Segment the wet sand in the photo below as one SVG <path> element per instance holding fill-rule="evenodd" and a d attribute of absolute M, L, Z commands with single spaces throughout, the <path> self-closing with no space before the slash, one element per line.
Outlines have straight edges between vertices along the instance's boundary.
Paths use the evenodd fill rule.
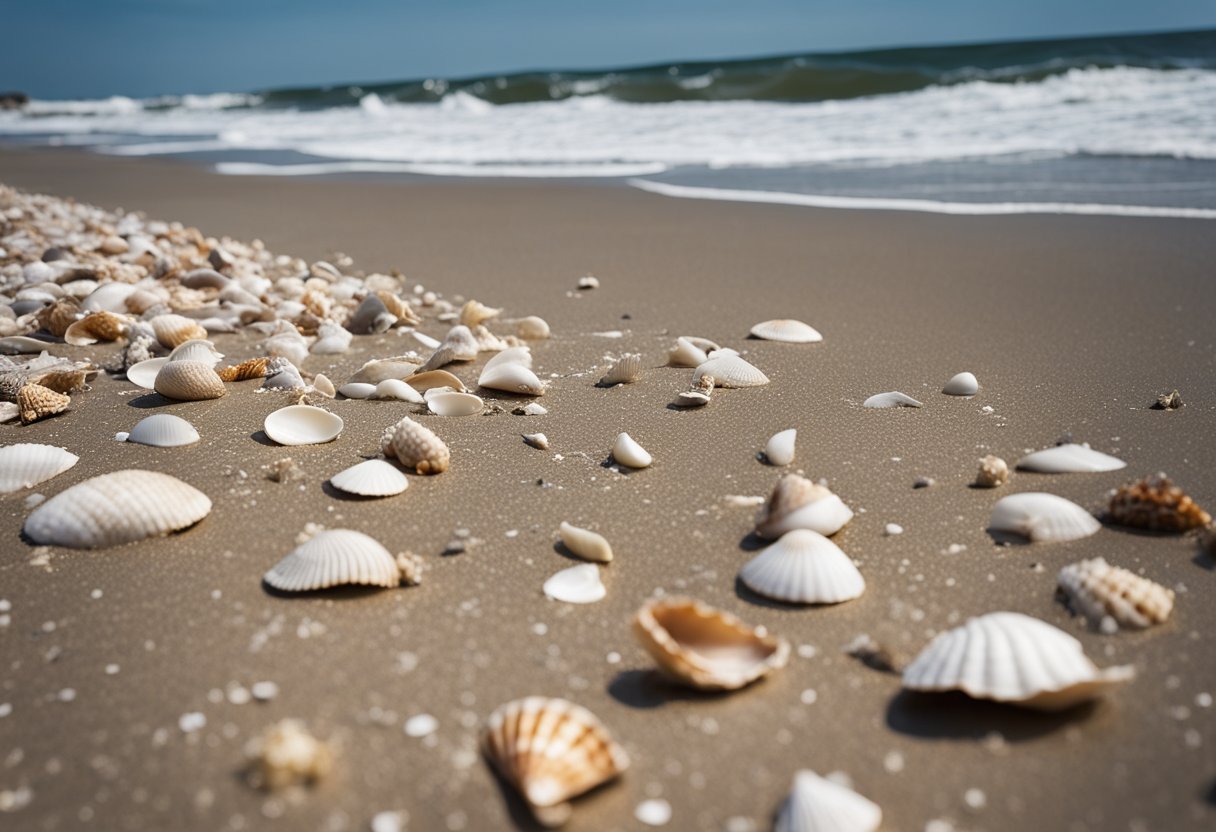
<path fill-rule="evenodd" d="M 633 765 L 620 781 L 578 801 L 569 830 L 638 829 L 634 806 L 652 796 L 671 802 L 671 829 L 767 829 L 796 769 L 843 772 L 884 810 L 884 830 L 1046 830 L 1207 829 L 1216 821 L 1216 759 L 1213 568 L 1191 537 L 1153 536 L 1112 528 L 1071 544 L 998 546 L 984 530 L 993 501 L 1011 491 L 1047 490 L 1097 510 L 1111 487 L 1162 469 L 1209 510 L 1216 502 L 1216 329 L 1216 235 L 1207 221 L 1032 216 L 972 218 L 679 201 L 622 188 L 562 183 L 305 181 L 219 177 L 179 163 L 8 149 L 0 152 L 0 182 L 199 226 L 313 260 L 343 250 L 366 272 L 399 268 L 413 284 L 507 308 L 504 316 L 542 315 L 555 332 L 533 349 L 549 415 L 456 418 L 420 417 L 451 445 L 452 469 L 381 502 L 340 499 L 323 482 L 374 449 L 384 428 L 412 410 L 406 403 L 334 401 L 347 429 L 332 445 L 284 449 L 260 440 L 262 418 L 284 402 L 246 382 L 221 400 L 168 405 L 125 382 L 102 377 L 65 415 L 29 426 L 0 425 L 0 441 L 61 444 L 82 457 L 77 467 L 33 490 L 48 495 L 111 469 L 143 467 L 175 473 L 213 498 L 212 515 L 185 534 L 97 552 L 52 549 L 44 565 L 20 534 L 26 493 L 0 497 L 0 598 L 9 602 L 0 679 L 0 791 L 29 786 L 33 802 L 0 820 L 7 829 L 364 829 L 380 810 L 407 809 L 410 830 L 529 828 L 528 814 L 477 755 L 477 729 L 493 707 L 527 693 L 566 696 L 595 711 L 629 752 Z M 938 631 L 995 609 L 1026 612 L 1075 634 L 1098 665 L 1135 664 L 1138 679 L 1095 704 L 1052 716 L 945 696 L 901 695 L 898 676 L 870 668 L 841 650 L 866 633 L 905 663 Z M 752 509 L 730 507 L 726 495 L 766 495 L 781 472 L 755 458 L 770 434 L 798 427 L 796 471 L 827 480 L 858 515 L 835 539 L 861 565 L 868 591 L 857 601 L 813 610 L 769 604 L 736 586 L 736 570 L 753 554 Z M 629 615 L 657 590 L 691 594 L 787 637 L 796 650 L 786 670 L 731 696 L 697 695 L 659 681 L 629 631 Z M 308 522 L 367 531 L 394 550 L 419 553 L 429 568 L 419 588 L 289 598 L 268 594 L 259 582 Z M 1086 630 L 1053 596 L 1060 566 L 1096 555 L 1178 590 L 1174 615 L 1163 627 L 1108 636 Z M 242 746 L 266 724 L 295 716 L 340 748 L 335 776 L 306 793 L 269 797 L 241 783 Z M 773 380 L 765 388 L 717 391 L 708 408 L 682 413 L 665 407 L 690 372 L 661 366 L 676 334 L 700 334 L 741 350 Z M 1010 461 L 1067 433 L 1128 461 L 1126 471 L 1058 476 L 1019 473 L 1000 491 L 969 489 L 979 457 L 992 452 Z M 603 570 L 608 598 L 587 607 L 547 601 L 539 586 L 571 561 L 553 548 L 561 519 L 596 528 L 611 540 L 617 559 Z M 113 435 L 159 409 L 190 419 L 204 439 L 182 450 L 115 443 Z M 310 357 L 304 368 L 341 381 L 370 356 L 397 354 L 413 340 L 394 335 L 357 337 L 348 355 Z M 774 317 L 802 318 L 825 334 L 823 343 L 802 346 L 746 340 L 751 324 Z M 604 465 L 614 436 L 626 429 L 656 457 L 653 468 L 624 475 Z M 640 351 L 649 369 L 638 384 L 607 390 L 594 386 L 613 355 Z M 863 410 L 867 395 L 897 389 L 926 402 L 923 409 Z M 983 389 L 971 400 L 940 395 L 941 385 L 958 370 L 973 370 Z M 281 689 L 270 703 L 233 704 L 226 692 L 268 679 Z M 290 455 L 308 474 L 299 484 L 271 483 L 260 467 Z M 426 712 L 439 720 L 431 738 L 407 737 L 403 721 Z M 1178 387 L 1187 405 L 1174 413 L 1147 409 L 1156 395 Z M 216 336 L 230 360 L 256 353 L 251 338 Z M 442 554 L 459 528 L 478 540 L 463 555 Z M 548 453 L 524 445 L 520 433 L 546 432 Z M 185 735 L 179 718 L 202 712 L 206 727 Z M 602 288 L 576 293 L 576 278 L 590 272 Z M 441 337 L 447 325 L 429 319 L 422 329 Z M 455 371 L 471 383 L 481 363 Z"/>

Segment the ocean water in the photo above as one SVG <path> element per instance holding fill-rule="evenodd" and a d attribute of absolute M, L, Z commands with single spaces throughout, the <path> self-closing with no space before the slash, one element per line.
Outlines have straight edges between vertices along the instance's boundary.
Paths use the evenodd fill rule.
<path fill-rule="evenodd" d="M 22 111 L 0 112 L 0 140 L 85 147 L 100 153 L 124 156 L 174 156 L 195 160 L 228 175 L 557 177 L 614 180 L 669 196 L 960 213 L 1060 212 L 1216 218 L 1216 35 L 1216 31 L 790 56 L 740 61 L 685 63 L 599 72 L 539 72 L 466 79 L 440 79 L 134 100 L 120 97 L 94 101 L 34 101 Z"/>

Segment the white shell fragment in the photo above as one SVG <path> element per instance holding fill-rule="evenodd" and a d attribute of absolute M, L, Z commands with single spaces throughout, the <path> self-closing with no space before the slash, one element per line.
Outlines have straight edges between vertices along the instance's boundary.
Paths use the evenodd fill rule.
<path fill-rule="evenodd" d="M 758 323 L 751 328 L 750 333 L 753 337 L 766 340 L 790 343 L 810 343 L 822 341 L 822 335 L 812 327 L 801 321 L 789 319 L 778 319 Z"/>
<path fill-rule="evenodd" d="M 678 337 L 675 345 L 668 355 L 668 366 L 685 367 L 697 367 L 706 362 L 708 358 L 706 351 L 695 345 L 688 337 Z"/>
<path fill-rule="evenodd" d="M 406 382 L 400 379 L 385 379 L 377 383 L 369 398 L 399 400 L 421 405 L 424 401 L 423 395 L 417 390 Z"/>
<path fill-rule="evenodd" d="M 224 356 L 216 350 L 215 345 L 210 341 L 199 339 L 191 339 L 174 348 L 168 357 L 168 361 L 178 361 L 187 360 L 205 363 L 214 368 Z"/>
<path fill-rule="evenodd" d="M 964 625 L 938 635 L 904 671 L 903 684 L 906 689 L 921 691 L 960 690 L 973 698 L 994 700 L 1049 711 L 1062 710 L 1096 697 L 1133 677 L 1135 671 L 1129 666 L 1099 669 L 1086 657 L 1078 640 L 1045 622 L 1019 613 L 995 612 L 970 620 Z"/>
<path fill-rule="evenodd" d="M 425 400 L 429 410 L 433 413 L 442 416 L 463 416 L 480 414 L 484 408 L 484 401 L 474 394 L 451 391 L 429 393 Z"/>
<path fill-rule="evenodd" d="M 653 461 L 652 455 L 626 433 L 622 432 L 617 436 L 612 449 L 612 457 L 618 464 L 637 469 L 649 467 Z"/>
<path fill-rule="evenodd" d="M 923 407 L 922 403 L 901 392 L 894 391 L 885 393 L 876 394 L 866 399 L 863 403 L 863 407 L 875 409 L 882 409 L 900 407 L 911 407 L 916 408 Z"/>
<path fill-rule="evenodd" d="M 169 362 L 169 357 L 159 357 L 145 360 L 132 365 L 127 369 L 126 374 L 127 379 L 140 387 L 150 390 L 154 390 L 156 377 L 162 367 Z"/>
<path fill-rule="evenodd" d="M 1080 506 L 1062 497 L 1042 492 L 1024 492 L 1003 497 L 994 505 L 989 523 L 991 530 L 1021 535 L 1034 542 L 1058 542 L 1084 538 L 1097 532 L 1102 526 L 1092 515 Z"/>
<path fill-rule="evenodd" d="M 406 475 L 392 464 L 382 460 L 372 459 L 359 463 L 332 476 L 329 481 L 333 487 L 351 494 L 368 497 L 383 497 L 396 495 L 405 491 L 409 484 Z"/>
<path fill-rule="evenodd" d="M 377 386 L 373 384 L 365 382 L 348 382 L 337 388 L 337 393 L 349 399 L 367 399 L 373 396 L 376 392 Z"/>
<path fill-rule="evenodd" d="M 853 513 L 843 501 L 826 487 L 795 474 L 787 474 L 779 480 L 768 500 L 757 514 L 755 531 L 759 536 L 771 539 L 778 538 L 790 531 L 797 529 L 806 529 L 829 536 L 837 532 L 852 519 Z"/>
<path fill-rule="evenodd" d="M 0 448 L 0 493 L 10 493 L 33 486 L 51 479 L 73 467 L 78 462 L 79 457 L 62 448 L 43 444 L 19 443 Z"/>
<path fill-rule="evenodd" d="M 579 565 L 562 570 L 550 577 L 543 585 L 543 593 L 552 599 L 569 603 L 580 604 L 594 603 L 606 597 L 606 588 L 600 579 L 598 567 L 592 563 Z"/>
<path fill-rule="evenodd" d="M 788 532 L 740 569 L 739 577 L 749 588 L 761 595 L 788 603 L 807 604 L 834 604 L 860 597 L 865 588 L 865 581 L 851 559 L 832 541 L 813 531 L 799 529 Z"/>
<path fill-rule="evenodd" d="M 765 448 L 765 457 L 770 464 L 777 466 L 789 465 L 795 459 L 795 447 L 797 430 L 792 428 L 775 433 L 767 442 Z"/>
<path fill-rule="evenodd" d="M 1096 558 L 1065 566 L 1058 574 L 1058 585 L 1074 611 L 1086 617 L 1092 625 L 1106 630 L 1109 626 L 1107 622 L 1113 622 L 1114 629 L 1121 627 L 1142 629 L 1166 621 L 1172 611 L 1175 592 L 1128 570 L 1109 565 L 1103 558 Z"/>
<path fill-rule="evenodd" d="M 156 447 L 180 447 L 199 442 L 200 436 L 196 429 L 186 420 L 174 415 L 161 413 L 148 416 L 136 424 L 128 434 L 126 441 Z"/>
<path fill-rule="evenodd" d="M 168 534 L 191 526 L 207 516 L 211 509 L 211 500 L 199 490 L 167 474 L 134 469 L 118 471 L 88 479 L 58 494 L 36 508 L 24 522 L 25 534 L 36 543 L 77 548 L 98 548 L 117 545 Z"/>
<path fill-rule="evenodd" d="M 478 380 L 478 385 L 484 388 L 494 389 L 517 394 L 538 396 L 544 393 L 544 386 L 531 368 L 519 363 L 504 363 L 484 368 Z"/>
<path fill-rule="evenodd" d="M 1094 450 L 1085 445 L 1071 443 L 1067 443 L 1032 453 L 1019 460 L 1016 466 L 1018 469 L 1042 473 L 1091 473 L 1115 471 L 1126 467 L 1126 463 L 1115 457 Z"/>
<path fill-rule="evenodd" d="M 949 379 L 941 391 L 946 395 L 961 396 L 975 396 L 979 391 L 979 384 L 974 374 L 967 372 L 960 372 Z"/>
<path fill-rule="evenodd" d="M 591 275 L 587 275 L 580 278 L 577 283 L 577 288 L 581 290 L 586 290 L 599 288 L 600 284 L 599 280 L 595 277 Z"/>
<path fill-rule="evenodd" d="M 533 434 L 523 434 L 522 438 L 528 445 L 541 450 L 547 450 L 549 447 L 549 441 L 544 433 L 535 433 Z"/>
<path fill-rule="evenodd" d="M 575 526 L 564 521 L 560 524 L 559 531 L 561 540 L 566 549 L 576 556 L 592 562 L 607 563 L 613 561 L 613 555 L 610 544 L 603 536 L 593 531 Z"/>
<path fill-rule="evenodd" d="M 778 815 L 773 832 L 874 832 L 881 825 L 882 811 L 879 806 L 851 789 L 808 770 L 801 770 L 796 773 L 791 790 Z"/>
<path fill-rule="evenodd" d="M 292 551 L 264 575 L 265 584 L 284 592 L 312 591 L 344 585 L 394 587 L 401 583 L 401 571 L 396 560 L 378 541 L 358 531 L 339 529 L 322 531 Z"/>
<path fill-rule="evenodd" d="M 632 383 L 638 380 L 642 374 L 641 356 L 637 354 L 624 354 L 599 381 L 601 386 L 612 386 Z"/>
<path fill-rule="evenodd" d="M 768 377 L 761 371 L 739 356 L 727 353 L 711 357 L 695 369 L 693 379 L 695 381 L 705 376 L 712 376 L 716 387 L 731 388 L 741 388 L 763 386 L 769 383 Z"/>
<path fill-rule="evenodd" d="M 272 412 L 264 420 L 264 431 L 269 438 L 281 445 L 303 445 L 327 443 L 335 439 L 343 431 L 344 424 L 341 417 L 317 407 L 306 405 L 292 405 Z"/>

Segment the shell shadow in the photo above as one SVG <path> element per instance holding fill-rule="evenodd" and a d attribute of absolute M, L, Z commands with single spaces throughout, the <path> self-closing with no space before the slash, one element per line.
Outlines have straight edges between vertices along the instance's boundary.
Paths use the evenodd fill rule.
<path fill-rule="evenodd" d="M 996 545 L 1005 546 L 1029 546 L 1032 542 L 1030 539 L 1021 535 L 990 528 L 984 530 Z"/>
<path fill-rule="evenodd" d="M 790 612 L 802 611 L 824 605 L 799 605 L 784 603 L 761 595 L 755 592 L 746 585 L 740 577 L 736 576 L 734 588 L 736 596 L 741 600 L 749 604 L 762 607 Z"/>
<path fill-rule="evenodd" d="M 721 700 L 730 695 L 732 691 L 702 691 L 682 686 L 669 680 L 656 670 L 650 669 L 633 669 L 619 672 L 610 682 L 607 690 L 610 696 L 626 706 L 641 710 L 650 710 L 662 707 L 670 702 L 684 701 L 697 702 Z"/>
<path fill-rule="evenodd" d="M 613 456 L 610 453 L 604 460 L 599 463 L 599 467 L 610 471 L 621 476 L 629 477 L 640 473 L 646 469 L 635 469 L 615 461 Z"/>
<path fill-rule="evenodd" d="M 941 739 L 981 739 L 996 731 L 1009 742 L 1024 742 L 1052 733 L 1066 726 L 1081 723 L 1091 718 L 1099 708 L 1097 701 L 1090 701 L 1059 712 L 1043 712 L 1007 704 L 973 699 L 958 691 L 927 693 L 903 690 L 893 697 L 887 708 L 886 723 L 894 731 L 914 737 Z"/>
<path fill-rule="evenodd" d="M 761 537 L 753 531 L 746 534 L 739 542 L 739 548 L 747 552 L 753 552 L 758 551 L 767 547 L 775 541 L 765 539 Z"/>
<path fill-rule="evenodd" d="M 176 403 L 176 402 L 155 392 L 150 392 L 134 398 L 128 401 L 128 406 L 140 409 L 153 409 L 167 406 Z"/>
<path fill-rule="evenodd" d="M 539 832 L 548 828 L 536 819 L 525 801 L 514 786 L 504 779 L 496 767 L 491 764 L 488 767 L 499 790 L 503 804 L 506 809 L 513 828 L 530 832 Z"/>
<path fill-rule="evenodd" d="M 249 435 L 251 439 L 261 445 L 269 447 L 283 447 L 269 438 L 267 434 L 262 430 L 260 429 Z"/>
<path fill-rule="evenodd" d="M 264 579 L 261 584 L 263 591 L 271 597 L 282 599 L 300 599 L 342 601 L 353 601 L 362 600 L 379 593 L 392 590 L 384 587 L 368 586 L 341 586 L 316 590 L 297 592 L 289 592 L 278 589 L 270 585 Z"/>
<path fill-rule="evenodd" d="M 1208 571 L 1216 571 L 1216 560 L 1201 546 L 1191 561 L 1198 566 Z"/>
<path fill-rule="evenodd" d="M 581 564 L 590 562 L 576 555 L 559 539 L 552 546 L 554 552 L 563 557 L 576 563 Z"/>

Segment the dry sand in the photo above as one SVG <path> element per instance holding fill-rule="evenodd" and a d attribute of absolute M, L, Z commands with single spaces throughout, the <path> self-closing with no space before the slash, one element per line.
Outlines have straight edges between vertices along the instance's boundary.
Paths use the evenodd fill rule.
<path fill-rule="evenodd" d="M 21 537 L 24 493 L 0 501 L 0 597 L 12 604 L 1 633 L 0 790 L 29 786 L 32 804 L 0 819 L 3 829 L 364 829 L 379 810 L 408 809 L 410 830 L 527 827 L 527 812 L 495 780 L 475 749 L 478 725 L 500 702 L 529 693 L 567 696 L 595 711 L 634 760 L 621 781 L 579 801 L 570 830 L 635 829 L 634 806 L 652 796 L 671 801 L 673 829 L 767 829 L 796 768 L 847 772 L 859 791 L 882 805 L 887 830 L 1174 830 L 1212 828 L 1216 760 L 1213 568 L 1191 538 L 1147 536 L 1109 528 L 1073 544 L 998 547 L 984 530 L 991 504 L 1005 492 L 1048 489 L 1096 510 L 1112 486 L 1163 469 L 1208 508 L 1216 504 L 1214 342 L 1216 235 L 1207 221 L 1057 217 L 966 218 L 678 201 L 615 187 L 531 183 L 303 181 L 222 178 L 181 164 L 6 149 L 0 156 L 0 182 L 196 224 L 208 234 L 263 238 L 271 249 L 314 259 L 339 248 L 366 270 L 401 269 L 412 282 L 550 320 L 555 336 L 533 350 L 542 377 L 553 377 L 546 416 L 423 417 L 452 447 L 452 470 L 382 502 L 335 499 L 324 479 L 360 458 L 409 405 L 338 400 L 348 429 L 334 444 L 286 450 L 257 441 L 262 418 L 281 402 L 246 383 L 221 400 L 166 407 L 196 424 L 204 440 L 188 449 L 152 449 L 112 441 L 149 411 L 128 382 L 101 378 L 64 416 L 27 427 L 0 426 L 0 440 L 60 444 L 82 456 L 76 468 L 35 490 L 50 495 L 94 475 L 129 466 L 172 471 L 213 498 L 212 515 L 186 534 L 98 552 L 53 549 L 45 566 Z M 868 668 L 840 648 L 867 633 L 906 662 L 938 631 L 994 609 L 1027 612 L 1077 635 L 1099 665 L 1134 663 L 1139 678 L 1101 702 L 1056 716 L 944 697 L 902 696 L 898 676 Z M 857 602 L 800 610 L 757 602 L 736 588 L 735 571 L 751 554 L 752 510 L 727 506 L 725 495 L 766 495 L 780 472 L 755 459 L 768 436 L 788 426 L 800 429 L 795 470 L 826 479 L 859 514 L 835 539 L 859 563 L 869 588 Z M 789 668 L 732 696 L 693 695 L 660 682 L 628 629 L 629 614 L 656 591 L 689 593 L 770 628 L 797 646 Z M 419 588 L 298 598 L 269 596 L 258 581 L 308 522 L 358 529 L 423 556 L 430 570 Z M 1174 617 L 1153 631 L 1105 636 L 1084 630 L 1052 596 L 1059 567 L 1097 555 L 1179 590 Z M 239 781 L 243 743 L 280 717 L 297 717 L 341 747 L 337 775 L 297 799 L 269 798 Z M 689 372 L 661 367 L 675 334 L 700 334 L 741 349 L 773 379 L 766 388 L 717 392 L 707 409 L 681 413 L 664 407 Z M 1068 432 L 1130 463 L 1121 473 L 1051 476 L 1019 473 L 1001 492 L 969 489 L 980 455 L 1016 458 Z M 553 549 L 561 519 L 596 527 L 612 541 L 618 559 L 603 571 L 609 597 L 588 607 L 545 600 L 541 582 L 570 561 Z M 806 347 L 744 340 L 753 322 L 788 315 L 816 325 L 826 340 Z M 340 380 L 367 357 L 398 351 L 401 337 L 359 337 L 350 355 L 310 358 L 305 368 Z M 602 465 L 617 431 L 627 430 L 656 456 L 653 468 L 624 476 Z M 650 368 L 640 383 L 608 391 L 594 386 L 612 354 L 640 351 Z M 864 411 L 867 395 L 897 388 L 927 403 L 921 410 Z M 268 679 L 281 689 L 271 703 L 231 704 L 225 691 Z M 302 484 L 275 485 L 259 469 L 289 455 L 308 472 Z M 973 400 L 939 395 L 944 380 L 966 368 L 984 385 Z M 438 718 L 438 732 L 423 741 L 405 736 L 403 721 L 422 712 Z M 1147 409 L 1156 394 L 1177 386 L 1188 405 L 1175 413 Z M 459 528 L 481 541 L 459 556 L 441 554 Z M 251 341 L 216 337 L 231 359 L 254 353 Z M 184 735 L 178 718 L 195 711 L 207 716 L 203 729 Z M 525 446 L 521 432 L 547 433 L 549 453 Z M 583 273 L 598 275 L 601 289 L 573 292 Z"/>

